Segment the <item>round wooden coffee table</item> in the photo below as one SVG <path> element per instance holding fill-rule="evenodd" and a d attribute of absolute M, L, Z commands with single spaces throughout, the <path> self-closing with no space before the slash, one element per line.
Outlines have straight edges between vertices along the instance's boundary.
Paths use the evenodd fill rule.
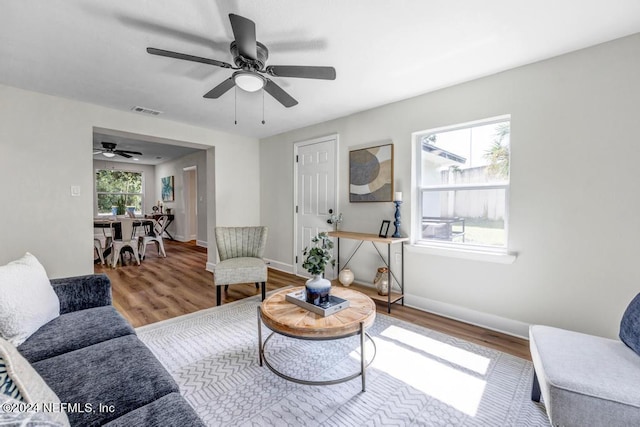
<path fill-rule="evenodd" d="M 370 365 L 375 357 L 375 341 L 366 333 L 366 329 L 374 323 L 376 312 L 375 304 L 372 299 L 360 292 L 351 289 L 339 287 L 332 287 L 331 294 L 349 301 L 349 307 L 331 315 L 325 317 L 307 310 L 286 300 L 286 295 L 304 289 L 304 287 L 283 289 L 267 297 L 258 308 L 258 322 L 259 356 L 260 366 L 264 364 L 273 372 L 284 379 L 298 383 L 309 385 L 329 385 L 348 381 L 357 377 L 362 376 L 362 390 L 365 391 L 366 377 L 366 367 Z M 360 347 L 361 363 L 360 371 L 345 377 L 333 380 L 323 381 L 316 381 L 294 378 L 281 372 L 268 361 L 265 350 L 268 343 L 275 333 L 293 338 L 307 340 L 333 340 L 360 335 Z M 367 363 L 365 355 L 365 338 L 369 339 L 373 346 L 374 351 L 371 358 Z M 268 327 L 272 332 L 263 342 L 262 337 L 262 324 Z"/>

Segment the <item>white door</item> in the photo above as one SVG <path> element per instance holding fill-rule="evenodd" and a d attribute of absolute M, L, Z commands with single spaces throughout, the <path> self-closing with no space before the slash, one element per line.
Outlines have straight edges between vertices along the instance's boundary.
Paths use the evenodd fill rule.
<path fill-rule="evenodd" d="M 312 237 L 323 231 L 329 231 L 333 228 L 327 221 L 331 212 L 337 212 L 336 185 L 336 157 L 337 135 L 299 143 L 295 145 L 296 179 L 295 242 L 294 273 L 305 276 L 309 276 L 308 272 L 302 267 L 304 248 L 310 246 Z M 324 277 L 334 278 L 335 274 L 329 266 Z"/>

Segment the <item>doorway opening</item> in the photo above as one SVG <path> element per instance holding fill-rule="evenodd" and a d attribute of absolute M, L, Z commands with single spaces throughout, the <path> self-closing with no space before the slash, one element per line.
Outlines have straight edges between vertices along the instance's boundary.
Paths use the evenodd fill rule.
<path fill-rule="evenodd" d="M 195 240 L 198 245 L 198 203 L 199 199 L 197 185 L 197 166 L 193 166 L 183 168 L 184 197 L 185 213 L 185 238 L 189 241 L 193 241 Z"/>
<path fill-rule="evenodd" d="M 171 237 L 178 241 L 187 242 L 195 240 L 197 246 L 208 247 L 209 229 L 215 227 L 215 147 L 184 141 L 127 132 L 118 130 L 93 127 L 93 155 L 94 171 L 101 169 L 132 171 L 139 171 L 145 176 L 140 196 L 139 216 L 156 213 L 161 209 L 173 216 L 173 222 L 167 227 Z M 205 269 L 210 270 L 216 256 L 215 248 L 207 250 L 208 257 Z M 169 197 L 165 197 L 162 190 L 165 181 L 172 183 Z M 122 150 L 124 154 L 105 152 L 105 141 L 110 148 L 115 143 L 115 150 Z M 97 216 L 98 205 L 96 200 L 96 190 L 94 186 L 94 217 Z"/>

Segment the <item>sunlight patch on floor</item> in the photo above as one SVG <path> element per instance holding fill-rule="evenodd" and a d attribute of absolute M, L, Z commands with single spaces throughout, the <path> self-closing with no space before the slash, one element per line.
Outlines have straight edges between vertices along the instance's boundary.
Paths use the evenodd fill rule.
<path fill-rule="evenodd" d="M 375 359 L 370 367 L 384 372 L 420 391 L 441 401 L 470 416 L 476 416 L 486 385 L 486 381 L 464 370 L 470 370 L 481 375 L 487 372 L 489 359 L 467 351 L 397 327 L 391 326 L 375 339 L 377 351 Z M 436 358 L 446 360 L 465 369 L 456 368 L 434 359 Z M 360 360 L 359 349 L 351 353 L 351 357 Z"/>
<path fill-rule="evenodd" d="M 465 350 L 454 346 L 396 326 L 390 326 L 381 333 L 380 336 L 386 337 L 412 347 L 416 349 L 470 370 L 482 375 L 486 374 L 490 362 L 489 358 Z"/>

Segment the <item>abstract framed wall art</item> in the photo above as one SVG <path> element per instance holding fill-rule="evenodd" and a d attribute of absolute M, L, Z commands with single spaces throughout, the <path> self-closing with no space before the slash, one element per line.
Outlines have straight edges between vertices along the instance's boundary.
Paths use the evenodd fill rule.
<path fill-rule="evenodd" d="M 174 176 L 169 176 L 167 177 L 161 177 L 161 186 L 162 202 L 174 202 Z"/>
<path fill-rule="evenodd" d="M 349 198 L 350 202 L 391 202 L 393 198 L 393 144 L 387 144 L 378 146 L 349 151 Z"/>

